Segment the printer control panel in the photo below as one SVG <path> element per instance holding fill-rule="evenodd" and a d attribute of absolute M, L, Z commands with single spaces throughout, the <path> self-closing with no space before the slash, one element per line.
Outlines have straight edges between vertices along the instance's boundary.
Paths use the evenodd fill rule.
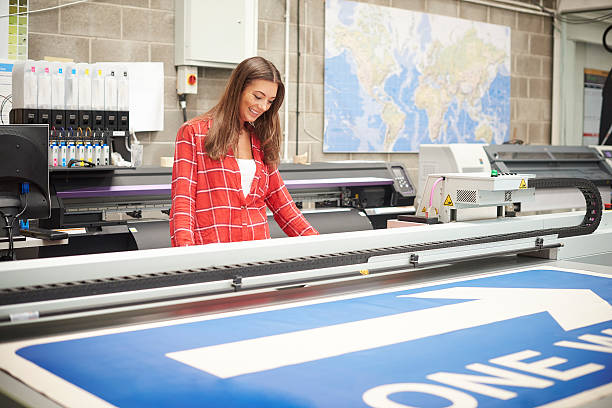
<path fill-rule="evenodd" d="M 410 196 L 414 196 L 415 192 L 414 188 L 411 183 L 403 166 L 396 163 L 392 163 L 388 165 L 393 177 L 395 190 L 405 197 Z"/>

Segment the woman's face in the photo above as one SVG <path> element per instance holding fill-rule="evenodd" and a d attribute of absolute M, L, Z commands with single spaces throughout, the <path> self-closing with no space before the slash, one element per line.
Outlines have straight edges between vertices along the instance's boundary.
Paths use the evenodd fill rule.
<path fill-rule="evenodd" d="M 239 113 L 240 119 L 242 123 L 247 122 L 253 122 L 261 115 L 270 108 L 274 100 L 275 100 L 278 87 L 277 83 L 270 81 L 261 79 L 257 79 L 250 82 L 243 91 L 240 98 Z"/>

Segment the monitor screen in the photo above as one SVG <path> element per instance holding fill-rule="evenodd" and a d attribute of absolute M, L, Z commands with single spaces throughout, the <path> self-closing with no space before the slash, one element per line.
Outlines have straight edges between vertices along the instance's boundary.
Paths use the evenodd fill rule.
<path fill-rule="evenodd" d="M 48 170 L 48 125 L 1 125 L 0 131 L 0 227 L 5 227 L 5 216 L 12 218 L 18 215 L 20 219 L 35 219 L 48 218 L 50 214 L 49 183 Z M 6 228 L 1 228 L 0 236 L 6 236 Z"/>

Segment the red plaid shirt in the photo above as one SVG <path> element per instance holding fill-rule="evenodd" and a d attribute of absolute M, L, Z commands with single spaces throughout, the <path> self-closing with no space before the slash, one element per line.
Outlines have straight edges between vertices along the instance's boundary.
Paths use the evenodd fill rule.
<path fill-rule="evenodd" d="M 251 132 L 252 151 L 256 169 L 250 192 L 245 199 L 242 191 L 240 170 L 232 150 L 221 160 L 212 160 L 205 151 L 204 141 L 210 125 L 210 120 L 194 119 L 183 125 L 178 132 L 176 142 L 171 191 L 172 205 L 170 216 L 170 232 L 172 246 L 198 245 L 211 243 L 266 239 L 270 238 L 266 212 L 266 206 L 271 210 L 276 221 L 283 231 L 289 236 L 314 235 L 319 234 L 306 220 L 294 203 L 277 169 L 264 165 L 262 152 L 259 139 Z"/>

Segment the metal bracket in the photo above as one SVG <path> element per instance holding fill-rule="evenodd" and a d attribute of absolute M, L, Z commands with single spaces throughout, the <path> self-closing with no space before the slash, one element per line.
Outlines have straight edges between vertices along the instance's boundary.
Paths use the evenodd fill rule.
<path fill-rule="evenodd" d="M 410 255 L 409 262 L 413 267 L 417 267 L 418 266 L 419 256 L 418 254 L 413 253 L 411 254 Z"/>
<path fill-rule="evenodd" d="M 535 241 L 535 247 L 539 250 L 543 249 L 544 243 L 544 239 L 541 237 L 537 237 Z"/>
<path fill-rule="evenodd" d="M 240 290 L 242 287 L 242 276 L 238 275 L 236 275 L 233 279 L 231 285 L 234 289 L 236 291 Z"/>

